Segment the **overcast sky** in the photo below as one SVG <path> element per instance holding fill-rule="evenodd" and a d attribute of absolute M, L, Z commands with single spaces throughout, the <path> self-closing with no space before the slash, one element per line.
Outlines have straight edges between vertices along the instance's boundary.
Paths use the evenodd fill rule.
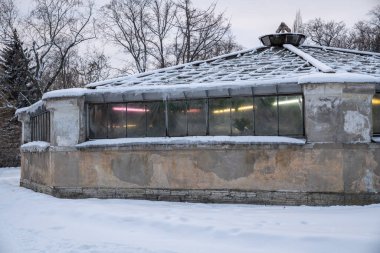
<path fill-rule="evenodd" d="M 301 11 L 303 22 L 319 17 L 325 20 L 343 21 L 349 26 L 353 26 L 358 20 L 368 19 L 368 12 L 375 6 L 380 4 L 380 0 L 192 0 L 194 5 L 204 9 L 214 2 L 217 2 L 217 12 L 224 12 L 226 17 L 231 21 L 232 27 L 232 31 L 236 38 L 237 42 L 247 48 L 255 47 L 260 45 L 258 37 L 262 35 L 275 32 L 279 24 L 283 21 L 290 27 L 292 26 L 297 10 Z M 16 0 L 22 12 L 26 12 L 30 7 L 31 0 Z M 110 0 L 94 0 L 98 8 Z"/>
<path fill-rule="evenodd" d="M 214 2 L 217 2 L 217 12 L 225 12 L 225 15 L 230 21 L 232 25 L 232 31 L 236 38 L 237 43 L 241 44 L 245 48 L 252 48 L 262 45 L 257 37 L 270 33 L 274 33 L 280 23 L 283 21 L 290 27 L 292 26 L 297 10 L 301 11 L 303 22 L 319 17 L 325 20 L 343 21 L 350 27 L 360 20 L 368 19 L 368 12 L 375 6 L 380 4 L 380 0 L 192 0 L 194 5 L 199 7 L 205 9 Z M 120 54 L 118 48 L 100 44 L 94 43 L 103 48 L 110 57 L 112 62 L 122 62 L 125 58 L 124 54 Z M 15 0 L 22 13 L 27 13 L 31 6 L 32 0 Z M 111 0 L 94 0 L 98 8 Z"/>
<path fill-rule="evenodd" d="M 232 30 L 238 43 L 242 44 L 246 49 L 260 45 L 258 37 L 262 35 L 275 32 L 279 24 L 283 21 L 290 27 L 293 23 L 297 10 L 301 11 L 303 22 L 319 17 L 325 20 L 343 21 L 349 26 L 353 26 L 358 20 L 368 19 L 368 13 L 375 5 L 380 4 L 380 0 L 217 0 L 217 7 L 219 11 L 224 11 L 225 15 L 231 20 Z M 205 8 L 213 2 L 212 0 L 193 0 L 195 5 Z"/>

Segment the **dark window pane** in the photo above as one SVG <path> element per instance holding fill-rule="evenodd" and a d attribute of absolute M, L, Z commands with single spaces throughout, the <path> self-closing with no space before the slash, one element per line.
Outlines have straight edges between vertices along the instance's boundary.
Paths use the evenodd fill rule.
<path fill-rule="evenodd" d="M 145 137 L 146 135 L 146 112 L 144 103 L 128 103 L 127 106 L 127 136 L 130 137 Z"/>
<path fill-rule="evenodd" d="M 255 113 L 255 135 L 267 136 L 278 135 L 278 126 L 277 103 L 277 96 L 266 96 L 264 97 L 255 97 L 254 99 L 256 108 Z"/>
<path fill-rule="evenodd" d="M 89 137 L 90 139 L 94 139 L 107 138 L 107 104 L 89 104 L 88 109 L 89 107 Z"/>
<path fill-rule="evenodd" d="M 297 136 L 303 136 L 303 112 L 302 114 L 303 109 L 302 96 L 279 96 L 279 103 L 278 101 L 279 109 L 279 128 L 280 126 L 279 133 L 280 135 Z"/>
<path fill-rule="evenodd" d="M 168 101 L 168 124 L 169 136 L 186 136 L 187 134 L 187 125 L 186 112 L 187 106 L 186 101 L 182 100 L 184 101 Z"/>
<path fill-rule="evenodd" d="M 199 100 L 189 100 L 188 103 L 187 117 L 188 123 L 188 135 L 193 136 L 201 136 L 206 135 L 206 131 L 207 127 L 206 122 L 206 101 L 203 99 Z"/>
<path fill-rule="evenodd" d="M 253 119 L 253 97 L 232 97 L 231 100 L 231 110 L 232 132 L 233 135 L 253 135 L 254 132 L 253 129 L 254 124 Z"/>
<path fill-rule="evenodd" d="M 230 98 L 219 98 L 217 99 L 209 99 L 209 127 L 210 135 L 230 135 L 231 133 L 231 119 L 230 115 L 231 111 L 231 103 Z"/>
<path fill-rule="evenodd" d="M 166 136 L 165 115 L 165 106 L 164 102 L 147 102 L 146 104 L 147 118 L 147 136 L 150 137 L 161 137 Z"/>
<path fill-rule="evenodd" d="M 121 138 L 126 137 L 126 104 L 109 104 L 108 110 L 109 110 L 108 116 L 109 118 L 109 123 L 108 138 Z"/>
<path fill-rule="evenodd" d="M 380 133 L 380 94 L 376 94 L 373 99 L 372 101 L 373 117 L 373 133 L 379 135 Z"/>

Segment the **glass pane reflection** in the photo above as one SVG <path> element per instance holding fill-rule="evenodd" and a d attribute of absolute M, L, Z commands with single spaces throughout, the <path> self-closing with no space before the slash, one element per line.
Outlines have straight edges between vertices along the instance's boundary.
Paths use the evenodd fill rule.
<path fill-rule="evenodd" d="M 231 135 L 231 105 L 230 98 L 218 98 L 216 99 L 209 99 L 209 134 L 212 135 Z"/>
<path fill-rule="evenodd" d="M 231 100 L 231 117 L 232 131 L 232 135 L 254 135 L 254 118 L 253 109 L 254 111 L 253 98 L 251 97 L 233 97 Z"/>
<path fill-rule="evenodd" d="M 207 126 L 206 122 L 207 112 L 206 101 L 205 99 L 201 99 L 199 100 L 189 100 L 188 103 L 187 115 L 188 125 L 188 135 L 193 136 L 202 136 L 206 135 L 207 131 Z"/>
<path fill-rule="evenodd" d="M 168 132 L 169 136 L 186 136 L 187 134 L 187 115 L 186 117 L 187 104 L 185 100 L 181 101 L 168 101 Z"/>
<path fill-rule="evenodd" d="M 143 103 L 128 103 L 127 106 L 126 110 L 127 114 L 127 136 L 130 137 L 145 137 L 146 135 L 146 113 L 145 104 Z"/>
<path fill-rule="evenodd" d="M 255 97 L 254 99 L 256 108 L 255 113 L 255 135 L 269 136 L 278 135 L 278 125 L 277 96 L 264 96 L 262 97 Z"/>
<path fill-rule="evenodd" d="M 108 111 L 109 118 L 109 122 L 108 127 L 109 127 L 108 134 L 108 138 L 122 138 L 126 137 L 126 104 L 109 104 Z"/>
<path fill-rule="evenodd" d="M 278 106 L 279 108 L 279 135 L 288 136 L 303 136 L 303 117 L 302 113 L 303 109 L 302 96 L 279 96 Z"/>
<path fill-rule="evenodd" d="M 147 136 L 150 137 L 162 137 L 166 136 L 165 114 L 165 106 L 164 102 L 148 102 L 150 103 L 146 103 L 147 125 Z"/>
<path fill-rule="evenodd" d="M 107 138 L 107 111 L 108 105 L 106 104 L 89 104 L 88 108 L 89 110 L 89 138 L 92 139 L 100 139 Z"/>

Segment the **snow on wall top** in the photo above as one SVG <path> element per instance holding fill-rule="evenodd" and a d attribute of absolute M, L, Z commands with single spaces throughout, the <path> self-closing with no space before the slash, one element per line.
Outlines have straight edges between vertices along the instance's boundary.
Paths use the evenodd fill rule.
<path fill-rule="evenodd" d="M 122 87 L 159 86 L 184 85 L 192 84 L 233 83 L 249 82 L 256 83 L 269 83 L 272 79 L 276 84 L 279 80 L 292 79 L 322 72 L 330 72 L 332 80 L 336 74 L 332 72 L 341 73 L 353 73 L 372 76 L 380 83 L 380 54 L 335 48 L 310 46 L 301 46 L 296 50 L 292 50 L 285 47 L 264 47 L 243 51 L 221 56 L 208 60 L 189 63 L 143 73 L 98 82 L 87 85 L 86 88 L 93 88 L 97 89 L 105 88 Z"/>
<path fill-rule="evenodd" d="M 43 101 L 41 100 L 33 104 L 28 107 L 26 107 L 20 108 L 16 110 L 15 115 L 17 115 L 21 114 L 25 112 L 32 113 L 36 111 L 41 107 L 43 106 Z"/>

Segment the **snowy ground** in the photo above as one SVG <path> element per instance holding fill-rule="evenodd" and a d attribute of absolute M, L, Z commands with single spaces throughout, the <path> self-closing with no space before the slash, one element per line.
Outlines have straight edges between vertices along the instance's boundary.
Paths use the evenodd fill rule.
<path fill-rule="evenodd" d="M 0 168 L 0 253 L 27 252 L 97 252 L 101 253 L 134 252 L 140 253 L 155 252 L 219 252 L 235 253 L 240 252 L 290 252 L 294 253 L 301 252 L 345 252 L 376 253 L 380 252 L 380 205 L 343 207 L 294 207 L 272 206 L 203 204 L 156 202 L 129 200 L 103 200 L 95 199 L 75 200 L 59 199 L 18 187 L 20 170 L 16 168 Z"/>

